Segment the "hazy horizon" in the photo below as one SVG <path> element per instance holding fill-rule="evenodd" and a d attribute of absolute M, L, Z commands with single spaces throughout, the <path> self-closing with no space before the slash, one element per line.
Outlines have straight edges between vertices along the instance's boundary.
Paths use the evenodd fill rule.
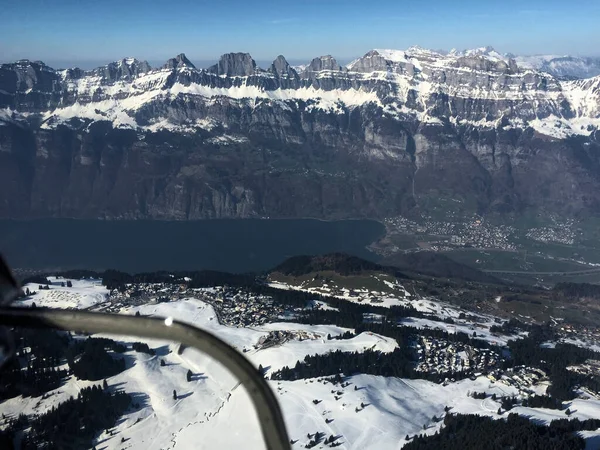
<path fill-rule="evenodd" d="M 146 60 L 135 55 L 123 55 L 112 59 L 104 60 L 72 61 L 50 60 L 40 60 L 47 65 L 55 69 L 75 68 L 76 67 L 85 70 L 90 70 L 127 57 L 135 57 L 139 60 L 145 60 L 153 68 L 160 67 L 165 64 L 168 58 L 161 60 L 154 59 L 152 60 Z M 195 59 L 191 58 L 186 54 L 189 60 L 198 68 L 206 68 L 218 62 L 220 56 L 210 59 Z M 305 60 L 303 59 L 286 58 L 291 66 L 309 63 L 310 59 Z M 275 58 L 271 60 L 255 60 L 256 64 L 262 68 L 268 68 Z M 33 61 L 40 59 L 28 58 L 24 57 L 13 60 L 0 59 L 0 64 L 5 63 L 12 63 L 19 59 L 27 59 Z M 338 62 L 343 65 L 350 62 L 355 58 L 337 58 Z M 181 52 L 171 55 L 174 57 Z"/>
<path fill-rule="evenodd" d="M 189 60 L 198 68 L 206 68 L 218 62 L 221 55 L 211 58 L 195 59 L 184 52 L 175 52 L 172 56 L 164 59 L 147 59 L 141 58 L 135 55 L 122 55 L 111 59 L 83 60 L 57 60 L 51 59 L 47 60 L 35 58 L 22 57 L 10 60 L 4 58 L 0 58 L 0 64 L 8 63 L 12 63 L 18 60 L 25 59 L 32 61 L 41 61 L 50 67 L 55 69 L 78 68 L 85 70 L 90 70 L 127 57 L 134 57 L 142 61 L 146 61 L 153 68 L 160 67 L 165 64 L 168 59 L 176 56 L 181 53 L 184 53 Z M 309 63 L 314 58 L 325 54 L 302 58 L 290 58 L 284 55 L 289 64 L 293 66 L 297 66 Z M 370 50 L 366 50 L 364 53 L 346 57 L 340 57 L 333 55 L 340 65 L 345 65 L 362 56 Z M 254 58 L 257 66 L 265 69 L 269 67 L 273 61 L 278 55 L 274 55 L 272 59 L 258 59 Z M 556 56 L 576 56 L 583 57 L 600 58 L 600 54 L 596 55 L 592 54 L 553 54 Z M 552 55 L 552 53 L 549 52 L 540 54 L 520 54 L 516 56 L 531 56 Z M 450 51 L 446 50 L 435 49 L 435 51 Z M 511 53 L 509 52 L 504 52 L 498 51 L 501 53 Z"/>
<path fill-rule="evenodd" d="M 413 45 L 434 49 L 467 49 L 490 45 L 500 52 L 523 55 L 546 54 L 585 56 L 600 56 L 600 30 L 597 26 L 600 5 L 597 1 L 575 0 L 571 2 L 532 0 L 524 2 L 514 0 L 483 2 L 472 0 L 453 2 L 434 0 L 418 3 L 406 3 L 384 0 L 367 4 L 354 0 L 305 1 L 284 3 L 274 0 L 208 2 L 187 0 L 133 0 L 126 2 L 111 0 L 100 2 L 69 0 L 24 0 L 3 5 L 3 26 L 0 30 L 0 53 L 3 62 L 21 59 L 41 60 L 52 66 L 92 68 L 130 55 L 157 65 L 183 51 L 194 64 L 215 62 L 221 54 L 237 51 L 248 52 L 258 61 L 271 61 L 280 53 L 293 62 L 307 62 L 316 56 L 330 54 L 343 62 L 360 56 L 374 48 L 405 49 Z"/>

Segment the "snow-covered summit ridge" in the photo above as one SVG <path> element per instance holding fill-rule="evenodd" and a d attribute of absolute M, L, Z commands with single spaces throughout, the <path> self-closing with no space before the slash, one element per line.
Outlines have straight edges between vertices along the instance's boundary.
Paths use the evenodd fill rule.
<path fill-rule="evenodd" d="M 594 77 L 600 75 L 600 57 L 585 57 L 565 55 L 534 55 L 532 56 L 515 56 L 514 58 L 519 66 L 525 68 L 542 71 L 562 79 L 582 79 Z"/>
<path fill-rule="evenodd" d="M 513 59 L 521 70 L 533 70 L 543 72 L 562 79 L 580 79 L 594 77 L 600 75 L 600 57 L 588 57 L 568 55 L 549 54 L 543 55 L 517 55 L 510 53 L 502 53 L 489 46 L 463 50 L 453 49 L 448 52 L 428 50 L 414 45 L 406 50 L 379 49 L 375 50 L 383 57 L 394 62 L 406 61 L 407 57 L 432 57 L 440 60 L 454 59 L 462 57 L 478 57 L 497 62 L 502 61 L 508 63 Z"/>
<path fill-rule="evenodd" d="M 42 63 L 24 60 L 0 66 L 0 72 L 12 72 L 15 76 L 0 77 L 0 107 L 21 114 L 42 116 L 42 127 L 51 127 L 74 118 L 96 121 L 108 120 L 118 127 L 154 129 L 160 124 L 176 129 L 190 129 L 207 118 L 198 116 L 200 108 L 186 109 L 184 114 L 171 114 L 168 119 L 156 116 L 157 107 L 181 98 L 198 105 L 209 101 L 245 103 L 263 99 L 284 109 L 295 108 L 302 102 L 312 101 L 310 108 L 341 114 L 349 108 L 371 104 L 397 119 L 429 123 L 496 127 L 500 122 L 505 126 L 524 128 L 532 125 L 537 131 L 561 139 L 571 134 L 589 135 L 600 126 L 600 100 L 594 79 L 567 82 L 539 70 L 520 67 L 514 58 L 501 55 L 491 47 L 460 51 L 442 52 L 411 46 L 406 50 L 375 49 L 342 68 L 332 55 L 316 57 L 305 67 L 293 68 L 280 54 L 267 69 L 260 68 L 249 53 L 229 53 L 222 56 L 217 64 L 206 69 L 196 68 L 183 53 L 154 69 L 146 62 L 129 57 L 89 71 L 74 69 L 55 71 Z"/>

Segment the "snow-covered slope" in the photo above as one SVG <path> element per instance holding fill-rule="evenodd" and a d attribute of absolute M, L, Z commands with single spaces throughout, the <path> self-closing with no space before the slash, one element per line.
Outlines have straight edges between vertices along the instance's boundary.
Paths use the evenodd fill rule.
<path fill-rule="evenodd" d="M 592 117 L 596 117 L 600 115 L 600 75 L 595 77 L 587 79 L 570 81 L 564 83 L 564 90 L 569 102 L 574 110 L 575 115 L 580 118 Z"/>
<path fill-rule="evenodd" d="M 544 55 L 527 55 L 501 54 L 492 47 L 487 46 L 474 49 L 460 51 L 452 49 L 449 54 L 453 56 L 480 56 L 492 60 L 508 62 L 513 59 L 520 68 L 544 72 L 561 79 L 582 79 L 594 77 L 600 75 L 600 57 L 581 57 L 577 56 L 548 54 Z"/>
<path fill-rule="evenodd" d="M 219 364 L 193 349 L 186 349 L 179 355 L 179 344 L 160 341 L 147 341 L 156 352 L 155 356 L 129 351 L 125 355 L 127 370 L 107 380 L 111 389 L 121 389 L 131 394 L 135 405 L 114 428 L 98 436 L 99 447 L 108 450 L 127 448 L 134 450 L 181 449 L 264 449 L 258 422 L 247 394 L 237 381 Z M 516 388 L 482 377 L 472 380 L 468 379 L 444 385 L 421 380 L 408 380 L 366 375 L 347 377 L 345 386 L 334 386 L 323 378 L 292 381 L 269 381 L 283 409 L 286 424 L 294 449 L 304 448 L 309 439 L 306 435 L 318 432 L 339 437 L 340 449 L 398 449 L 406 443 L 405 435 L 434 434 L 442 425 L 432 417 L 443 418 L 447 406 L 454 413 L 474 413 L 498 418 L 500 403 L 489 398 L 480 401 L 467 395 L 474 391 L 502 396 L 520 395 Z M 261 327 L 239 328 L 219 325 L 213 306 L 192 298 L 172 302 L 126 307 L 120 313 L 164 316 L 191 323 L 216 334 L 244 353 L 257 367 L 261 364 L 267 373 L 287 365 L 291 366 L 306 355 L 337 350 L 361 352 L 368 348 L 390 352 L 398 345 L 392 339 L 365 332 L 348 340 L 326 340 L 326 334 L 339 335 L 348 329 L 327 325 L 314 326 L 289 323 L 270 323 Z M 100 306 L 105 292 L 98 282 L 72 280 L 73 288 L 55 286 L 34 296 L 38 306 L 74 307 Z M 38 414 L 77 394 L 81 388 L 93 383 L 72 378 L 45 398 L 14 398 L 0 404 L 0 411 L 10 416 L 21 414 Z M 573 418 L 586 419 L 600 415 L 600 399 L 577 400 L 569 405 Z M 513 411 L 544 423 L 565 416 L 563 411 L 516 407 Z M 261 349 L 255 347 L 261 337 L 275 330 L 291 332 L 293 337 L 280 344 Z M 438 311 L 442 317 L 456 317 L 457 311 L 430 300 L 421 300 L 421 308 Z M 598 442 L 600 431 L 584 433 L 589 443 Z M 134 337 L 108 336 L 123 343 L 138 341 Z M 193 372 L 192 381 L 185 380 L 188 369 Z M 542 393 L 545 386 L 539 385 L 537 390 Z M 171 395 L 176 390 L 177 400 Z"/>
<path fill-rule="evenodd" d="M 44 289 L 44 286 L 33 283 L 26 284 L 23 289 L 32 292 L 36 292 L 35 296 L 19 303 L 29 307 L 33 302 L 38 306 L 54 308 L 63 308 L 86 309 L 104 302 L 108 293 L 107 287 L 103 286 L 101 280 L 69 280 L 61 278 L 51 277 L 47 279 L 52 283 L 48 285 L 48 289 Z M 71 282 L 72 287 L 66 287 L 67 281 Z M 66 285 L 61 287 L 61 283 Z"/>
<path fill-rule="evenodd" d="M 239 351 L 247 350 L 246 354 L 257 366 L 261 364 L 265 367 L 270 367 L 270 371 L 275 371 L 284 366 L 293 366 L 299 360 L 303 360 L 307 354 L 324 353 L 337 350 L 348 351 L 371 349 L 386 352 L 392 351 L 398 346 L 393 339 L 373 334 L 363 333 L 349 340 L 327 340 L 328 333 L 334 336 L 344 333 L 349 329 L 328 325 L 318 325 L 312 326 L 290 323 L 270 323 L 260 327 L 245 328 L 227 327 L 220 325 L 212 306 L 196 299 L 191 299 L 183 301 L 149 305 L 123 310 L 123 313 L 133 314 L 138 311 L 142 314 L 169 317 L 189 323 L 215 333 Z M 302 340 L 290 339 L 282 346 L 273 346 L 263 349 L 253 349 L 253 345 L 258 343 L 260 337 L 277 330 L 293 331 L 303 333 Z"/>
<path fill-rule="evenodd" d="M 495 345 L 505 345 L 509 339 L 514 337 L 503 336 L 490 332 L 490 326 L 498 324 L 492 316 L 480 314 L 469 313 L 469 319 L 465 319 L 465 312 L 447 303 L 441 302 L 434 298 L 422 298 L 410 293 L 397 279 L 393 282 L 385 280 L 386 275 L 380 275 L 381 280 L 376 276 L 374 278 L 384 283 L 388 289 L 383 291 L 364 289 L 354 289 L 350 292 L 347 288 L 338 288 L 333 281 L 329 281 L 326 285 L 317 287 L 308 287 L 307 283 L 295 284 L 286 283 L 281 281 L 271 281 L 270 286 L 281 289 L 292 289 L 306 292 L 332 296 L 356 303 L 387 307 L 400 306 L 409 307 L 438 319 L 407 317 L 400 322 L 404 325 L 419 328 L 432 328 L 441 329 L 452 334 L 460 332 L 470 335 L 475 332 L 480 339 L 485 340 Z M 443 321 L 451 318 L 451 323 Z M 320 307 L 326 309 L 328 305 Z"/>
<path fill-rule="evenodd" d="M 593 77 L 600 75 L 600 58 L 582 57 L 578 57 L 566 55 L 534 55 L 530 56 L 515 56 L 514 58 L 520 67 L 546 72 L 558 78 L 571 79 L 583 79 Z"/>

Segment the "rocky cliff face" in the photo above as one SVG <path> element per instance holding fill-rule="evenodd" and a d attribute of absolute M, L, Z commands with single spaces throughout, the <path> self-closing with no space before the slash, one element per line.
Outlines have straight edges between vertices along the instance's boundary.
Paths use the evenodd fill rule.
<path fill-rule="evenodd" d="M 245 77 L 254 75 L 256 68 L 256 63 L 248 53 L 229 53 L 222 56 L 217 64 L 209 68 L 208 72 L 228 77 Z"/>
<path fill-rule="evenodd" d="M 91 71 L 72 69 L 57 71 L 40 62 L 20 61 L 0 66 L 0 217 L 75 217 L 192 219 L 226 217 L 382 217 L 428 210 L 445 198 L 467 211 L 510 213 L 529 208 L 572 215 L 600 213 L 600 78 L 563 82 L 546 73 L 521 67 L 512 59 L 502 57 L 489 50 L 443 54 L 413 47 L 407 51 L 374 50 L 343 68 L 330 55 L 317 58 L 298 72 L 280 55 L 267 70 L 260 69 L 248 53 L 229 53 L 208 69 L 198 69 L 182 54 L 168 61 L 161 69 L 151 69 L 148 64 L 130 57 Z"/>

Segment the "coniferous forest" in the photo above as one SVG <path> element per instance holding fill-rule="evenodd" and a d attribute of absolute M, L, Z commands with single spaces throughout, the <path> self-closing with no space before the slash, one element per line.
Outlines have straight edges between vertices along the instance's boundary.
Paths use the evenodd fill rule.
<path fill-rule="evenodd" d="M 91 448 L 94 437 L 103 430 L 111 429 L 131 404 L 131 397 L 123 392 L 109 392 L 98 386 L 91 386 L 81 390 L 76 398 L 71 398 L 39 416 L 20 416 L 18 420 L 11 422 L 4 435 L 9 439 L 13 438 L 17 432 L 29 428 L 28 433 L 24 434 L 20 446 L 21 450 L 33 450 L 42 448 L 50 450 L 72 448 Z"/>
<path fill-rule="evenodd" d="M 523 399 L 522 406 L 534 408 L 560 409 L 563 403 L 558 400 L 547 395 L 534 395 Z"/>
<path fill-rule="evenodd" d="M 80 379 L 95 381 L 115 375 L 125 370 L 125 362 L 123 358 L 115 358 L 106 350 L 111 350 L 118 353 L 122 353 L 126 351 L 126 347 L 109 339 L 103 338 L 88 338 L 88 339 L 76 341 L 67 350 L 66 355 L 69 366 L 75 376 Z"/>
<path fill-rule="evenodd" d="M 16 354 L 2 370 L 0 381 L 0 400 L 21 396 L 41 396 L 60 387 L 70 374 L 82 380 L 98 380 L 115 375 L 125 369 L 124 359 L 116 355 L 127 350 L 125 346 L 107 338 L 74 338 L 68 333 L 42 329 L 35 330 L 18 328 L 14 330 Z M 71 398 L 39 416 L 21 416 L 5 419 L 5 430 L 0 435 L 0 449 L 11 449 L 17 433 L 24 430 L 29 430 L 21 435 L 20 450 L 76 448 L 91 448 L 92 439 L 101 431 L 111 427 L 129 406 L 130 396 L 122 392 L 110 392 L 97 386 L 81 389 L 77 398 Z M 68 363 L 68 372 L 64 367 Z"/>
<path fill-rule="evenodd" d="M 574 390 L 575 386 L 585 386 L 596 391 L 600 390 L 600 380 L 596 377 L 567 370 L 568 366 L 582 363 L 589 359 L 600 359 L 600 353 L 570 344 L 560 343 L 553 348 L 542 347 L 543 342 L 553 339 L 555 337 L 547 327 L 531 327 L 527 338 L 509 341 L 509 347 L 512 357 L 504 363 L 506 367 L 525 365 L 541 369 L 547 373 L 551 382 L 547 392 L 551 396 L 556 400 L 561 401 L 571 400 L 575 397 Z"/>
<path fill-rule="evenodd" d="M 448 414 L 444 419 L 444 426 L 440 432 L 429 436 L 415 436 L 402 448 L 406 450 L 495 450 L 516 449 L 539 450 L 576 450 L 585 448 L 585 441 L 573 432 L 586 429 L 596 429 L 600 424 L 600 420 L 578 421 L 553 421 L 549 427 L 537 425 L 528 419 L 515 414 L 509 414 L 506 420 L 474 415 L 460 415 Z"/>
<path fill-rule="evenodd" d="M 399 348 L 389 353 L 383 353 L 379 351 L 367 350 L 363 352 L 347 352 L 337 351 L 324 354 L 307 355 L 303 361 L 298 361 L 294 367 L 285 367 L 271 374 L 271 379 L 284 380 L 292 380 L 333 375 L 341 373 L 348 376 L 358 373 L 409 378 L 413 379 L 418 378 L 436 382 L 440 382 L 448 378 L 461 379 L 469 377 L 473 374 L 469 371 L 436 373 L 415 372 L 416 355 L 411 346 L 418 334 L 459 343 L 467 344 L 480 348 L 490 348 L 487 342 L 473 338 L 465 333 L 450 333 L 441 329 L 419 329 L 407 326 L 397 326 L 392 323 L 382 323 L 362 324 L 355 327 L 355 333 L 370 332 L 393 338 L 397 341 Z"/>
<path fill-rule="evenodd" d="M 64 361 L 69 341 L 67 334 L 46 330 L 17 329 L 14 333 L 16 348 L 16 354 L 2 370 L 2 375 L 0 379 L 0 400 L 15 397 L 19 395 L 28 396 L 38 396 L 48 391 L 59 387 L 67 374 L 65 370 L 59 367 Z"/>

